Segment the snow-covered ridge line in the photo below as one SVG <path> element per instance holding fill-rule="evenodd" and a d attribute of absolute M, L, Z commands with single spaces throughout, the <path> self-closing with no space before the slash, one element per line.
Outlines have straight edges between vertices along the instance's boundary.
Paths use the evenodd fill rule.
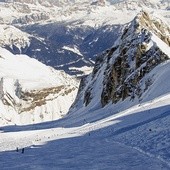
<path fill-rule="evenodd" d="M 25 49 L 23 48 L 29 47 L 30 43 L 30 37 L 32 36 L 26 33 L 21 31 L 13 26 L 9 25 L 1 24 L 0 27 L 0 46 L 3 47 L 10 46 L 11 50 L 12 48 L 13 50 L 14 46 L 20 50 L 20 53 L 22 48 Z"/>
<path fill-rule="evenodd" d="M 62 49 L 63 49 L 74 52 L 75 53 L 81 56 L 83 56 L 80 52 L 77 47 L 74 46 L 73 48 L 67 46 L 63 46 Z"/>
<path fill-rule="evenodd" d="M 164 42 L 155 35 L 153 34 L 151 38 L 152 38 L 152 40 L 164 53 L 168 56 L 169 56 L 170 59 L 170 47 Z"/>

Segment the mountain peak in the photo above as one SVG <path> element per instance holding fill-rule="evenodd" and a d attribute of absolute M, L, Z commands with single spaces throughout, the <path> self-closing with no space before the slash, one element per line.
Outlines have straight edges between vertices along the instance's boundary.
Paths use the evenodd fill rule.
<path fill-rule="evenodd" d="M 131 99 L 135 98 L 136 95 L 139 99 L 142 94 L 147 90 L 150 83 L 146 83 L 151 81 L 149 77 L 147 81 L 144 77 L 151 72 L 153 68 L 154 68 L 161 63 L 169 59 L 169 52 L 170 41 L 169 37 L 170 33 L 170 29 L 162 20 L 155 18 L 144 11 L 141 11 L 129 25 L 125 29 L 122 35 L 116 50 L 113 53 L 111 57 L 113 59 L 109 59 L 109 65 L 106 70 L 110 72 L 110 75 L 106 74 L 106 78 L 104 81 L 104 88 L 101 96 L 102 100 L 102 105 L 105 105 L 110 99 L 107 98 L 108 94 L 109 93 L 113 102 L 115 103 L 121 99 L 123 100 L 130 96 Z M 112 81 L 112 89 L 110 85 Z M 143 89 L 142 84 L 145 84 Z M 109 77 L 111 78 L 109 81 Z"/>
<path fill-rule="evenodd" d="M 143 10 L 135 17 L 135 18 L 133 22 L 134 26 L 137 30 L 136 31 L 140 32 L 145 29 L 150 31 L 151 32 L 155 34 L 163 41 L 168 45 L 170 46 L 170 39 L 169 37 L 170 33 L 170 29 L 169 27 L 165 22 L 158 18 L 154 17 L 150 14 L 147 12 Z"/>
<path fill-rule="evenodd" d="M 103 106 L 107 105 L 109 102 L 116 103 L 120 101 L 122 102 L 127 99 L 133 101 L 137 99 L 139 100 L 143 100 L 146 98 L 141 95 L 146 92 L 154 82 L 152 72 L 153 69 L 161 63 L 169 59 L 170 50 L 169 49 L 170 43 L 169 39 L 170 29 L 162 20 L 155 18 L 151 15 L 144 11 L 141 11 L 134 19 L 133 21 L 126 25 L 122 34 L 113 47 L 105 52 L 97 58 L 93 72 L 83 83 L 84 91 L 80 93 L 84 96 L 83 98 L 83 102 L 86 106 L 93 107 L 97 102 Z M 87 85 L 84 85 L 87 81 Z M 96 95 L 96 91 L 98 92 Z"/>

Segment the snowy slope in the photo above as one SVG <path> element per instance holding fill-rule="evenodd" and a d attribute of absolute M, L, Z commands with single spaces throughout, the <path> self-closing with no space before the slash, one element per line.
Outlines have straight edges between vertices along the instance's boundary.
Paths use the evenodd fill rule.
<path fill-rule="evenodd" d="M 132 169 L 142 169 L 151 170 L 156 169 L 158 170 L 170 168 L 170 158 L 168 153 L 170 145 L 169 143 L 170 135 L 169 130 L 170 118 L 169 113 L 170 109 L 169 104 L 170 97 L 168 93 L 163 96 L 145 103 L 138 104 L 124 111 L 121 111 L 121 105 L 116 109 L 114 105 L 110 105 L 102 109 L 92 110 L 84 109 L 69 115 L 63 119 L 58 121 L 35 125 L 21 126 L 19 127 L 15 126 L 1 127 L 0 139 L 0 157 L 1 169 L 49 169 L 114 169 L 121 169 L 125 170 Z M 158 78 L 158 81 L 153 85 L 158 86 L 161 81 L 160 77 L 169 78 L 168 74 L 169 70 L 168 64 L 164 69 L 164 64 L 160 69 L 167 70 L 162 72 Z M 26 148 L 24 154 L 20 153 L 22 148 Z M 15 152 L 17 147 L 19 148 L 19 152 Z M 155 70 L 156 76 L 160 74 Z M 156 91 L 154 94 L 159 95 Z"/>
<path fill-rule="evenodd" d="M 74 79 L 61 71 L 57 71 L 52 68 L 48 67 L 34 59 L 29 58 L 28 56 L 22 55 L 14 55 L 8 51 L 0 47 L 0 111 L 1 116 L 0 125 L 7 124 L 24 124 L 35 123 L 45 121 L 54 120 L 60 118 L 65 114 L 66 114 L 71 104 L 74 100 L 77 89 L 78 82 Z"/>

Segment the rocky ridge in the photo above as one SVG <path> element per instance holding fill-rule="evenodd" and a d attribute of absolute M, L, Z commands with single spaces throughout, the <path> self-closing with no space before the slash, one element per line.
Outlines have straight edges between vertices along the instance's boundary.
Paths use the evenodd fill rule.
<path fill-rule="evenodd" d="M 95 65 L 92 74 L 86 78 L 82 80 L 79 92 L 77 102 L 81 97 L 81 101 L 78 102 L 77 106 L 81 104 L 86 106 L 93 107 L 94 101 L 99 101 L 102 107 L 111 102 L 115 104 L 119 102 L 123 101 L 127 99 L 132 101 L 138 99 L 139 101 L 142 100 L 142 94 L 148 90 L 151 86 L 154 80 L 151 76 L 147 76 L 154 68 L 169 59 L 170 36 L 170 28 L 164 22 L 157 18 L 155 18 L 151 15 L 144 11 L 143 11 L 135 17 L 133 21 L 126 25 L 122 34 L 112 48 L 107 50 L 101 55 L 97 57 Z"/>

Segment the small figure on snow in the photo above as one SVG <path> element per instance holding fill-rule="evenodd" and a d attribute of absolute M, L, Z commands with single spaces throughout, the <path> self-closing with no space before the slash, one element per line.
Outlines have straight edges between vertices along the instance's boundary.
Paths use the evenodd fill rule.
<path fill-rule="evenodd" d="M 24 148 L 22 148 L 22 152 L 20 153 L 24 153 Z"/>

